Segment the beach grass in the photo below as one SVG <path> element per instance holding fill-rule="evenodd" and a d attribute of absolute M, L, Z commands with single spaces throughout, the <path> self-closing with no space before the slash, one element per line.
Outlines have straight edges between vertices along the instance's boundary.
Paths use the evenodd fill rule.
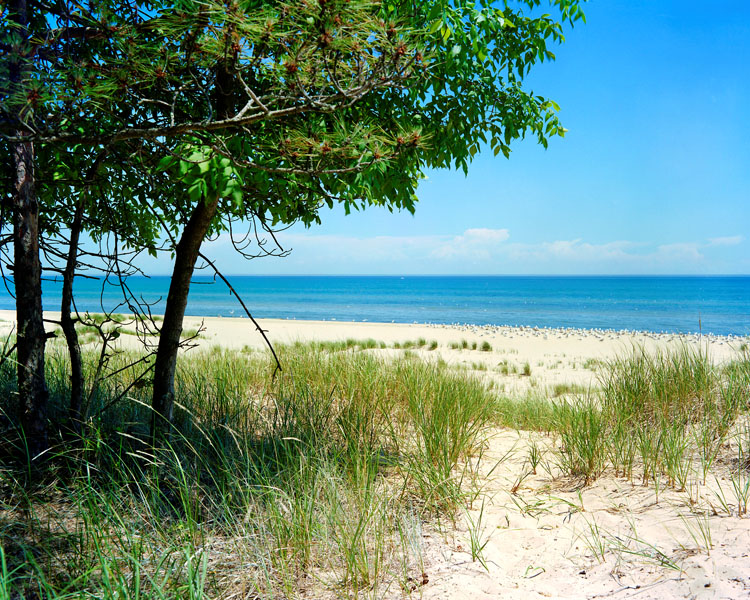
<path fill-rule="evenodd" d="M 496 398 L 497 424 L 523 431 L 547 432 L 557 439 L 557 464 L 560 474 L 590 483 L 606 471 L 645 484 L 664 485 L 684 491 L 692 480 L 704 485 L 720 453 L 730 442 L 737 450 L 736 464 L 746 469 L 750 463 L 750 434 L 744 419 L 750 407 L 750 352 L 740 352 L 733 361 L 716 365 L 705 348 L 685 345 L 675 349 L 649 352 L 638 346 L 630 352 L 597 364 L 597 385 L 589 387 L 565 383 L 555 384 L 545 392 L 531 389 L 523 396 Z M 732 481 L 735 488 L 736 505 L 742 509 L 750 495 L 750 479 L 735 469 Z M 514 366 L 503 360 L 497 370 L 505 375 L 515 372 Z M 530 367 L 525 363 L 520 374 L 530 376 Z"/>
<path fill-rule="evenodd" d="M 587 393 L 587 388 L 579 384 L 559 383 L 552 386 L 551 391 L 551 397 L 556 398 L 563 396 L 579 396 Z"/>
<path fill-rule="evenodd" d="M 296 343 L 277 348 L 284 370 L 272 377 L 274 364 L 266 351 L 214 349 L 186 352 L 178 361 L 176 418 L 166 439 L 155 449 L 148 444 L 149 385 L 128 387 L 148 363 L 127 367 L 139 356 L 130 350 L 113 354 L 106 368 L 108 376 L 89 382 L 88 417 L 82 435 L 57 438 L 35 473 L 26 462 L 3 461 L 0 478 L 0 597 L 98 598 L 349 597 L 418 593 L 424 570 L 423 529 L 458 519 L 481 494 L 476 467 L 488 435 L 498 426 L 547 435 L 529 434 L 527 465 L 511 493 L 540 466 L 552 477 L 575 478 L 585 485 L 608 473 L 645 485 L 683 490 L 711 478 L 730 441 L 735 457 L 715 506 L 742 517 L 750 504 L 750 426 L 742 419 L 750 404 L 750 353 L 740 353 L 735 360 L 718 366 L 704 348 L 690 346 L 651 352 L 637 346 L 629 353 L 595 364 L 598 386 L 566 384 L 536 388 L 517 398 L 498 393 L 484 362 L 460 370 L 441 360 L 420 360 L 416 349 L 432 349 L 427 339 L 407 342 L 389 358 L 367 351 L 385 346 L 374 339 L 348 339 L 335 342 Z M 69 382 L 68 362 L 61 343 L 52 342 L 47 363 L 53 422 L 64 418 Z M 482 510 L 468 517 L 470 557 L 482 564 L 487 538 Z M 16 376 L 12 359 L 0 364 L 0 395 L 12 399 Z M 13 405 L 6 406 L 3 455 L 23 443 L 12 427 Z M 712 543 L 705 523 L 692 516 L 686 526 L 708 552 Z M 502 362 L 498 370 L 530 375 L 529 362 L 518 368 Z M 97 352 L 85 351 L 86 373 L 95 372 Z M 598 525 L 592 519 L 589 539 L 597 540 Z"/>
<path fill-rule="evenodd" d="M 388 361 L 364 352 L 334 352 L 315 343 L 278 348 L 284 370 L 272 380 L 273 364 L 266 353 L 218 350 L 188 353 L 180 359 L 177 378 L 177 415 L 172 429 L 162 445 L 154 449 L 148 444 L 149 388 L 136 389 L 116 400 L 137 369 L 124 367 L 136 357 L 127 352 L 112 356 L 108 367 L 114 376 L 101 381 L 92 395 L 88 420 L 80 439 L 57 439 L 45 461 L 44 476 L 32 475 L 27 465 L 9 463 L 1 471 L 3 528 L 0 532 L 0 589 L 34 598 L 90 597 L 127 599 L 135 598 L 294 597 L 303 593 L 338 595 L 378 595 L 391 588 L 405 590 L 422 576 L 421 527 L 434 519 L 452 519 L 473 493 L 464 461 L 479 450 L 496 411 L 494 398 L 484 383 L 438 364 L 404 358 Z M 66 358 L 61 348 L 50 347 L 48 373 L 52 404 L 51 419 L 62 418 L 68 387 Z M 7 391 L 16 384 L 8 360 L 0 368 L 0 386 Z M 96 359 L 87 352 L 88 365 Z"/>
<path fill-rule="evenodd" d="M 750 356 L 746 353 L 724 366 L 716 366 L 705 349 L 684 346 L 677 350 L 647 353 L 643 348 L 635 348 L 631 353 L 608 361 L 598 371 L 600 390 L 556 403 L 550 430 L 556 430 L 561 436 L 561 469 L 572 476 L 579 476 L 588 481 L 594 479 L 606 468 L 612 468 L 614 473 L 632 479 L 637 466 L 642 484 L 658 484 L 664 477 L 669 486 L 685 490 L 690 473 L 697 470 L 703 484 L 721 448 L 733 434 L 739 417 L 750 407 Z"/>

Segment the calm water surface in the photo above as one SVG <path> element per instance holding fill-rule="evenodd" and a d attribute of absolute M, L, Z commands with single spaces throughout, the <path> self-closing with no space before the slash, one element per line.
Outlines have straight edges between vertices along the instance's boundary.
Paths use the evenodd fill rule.
<path fill-rule="evenodd" d="M 440 276 L 235 276 L 230 279 L 255 317 L 352 321 L 462 323 L 549 327 L 571 327 L 683 332 L 750 335 L 750 277 L 674 277 Z M 242 316 L 242 309 L 224 285 L 207 277 L 196 277 L 189 297 L 188 314 L 203 316 Z M 168 276 L 134 277 L 129 280 L 132 289 L 154 305 L 153 312 L 162 313 L 169 283 Z M 80 310 L 101 311 L 101 281 L 76 280 L 75 297 Z M 61 284 L 49 281 L 44 283 L 44 306 L 46 310 L 58 310 Z M 118 289 L 112 285 L 105 285 L 103 297 L 105 308 L 114 309 L 118 302 Z M 0 292 L 0 309 L 14 309 L 14 299 L 3 288 Z"/>

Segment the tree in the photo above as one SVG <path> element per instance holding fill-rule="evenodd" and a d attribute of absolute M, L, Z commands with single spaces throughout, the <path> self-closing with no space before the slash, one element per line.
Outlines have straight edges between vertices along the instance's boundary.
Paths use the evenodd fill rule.
<path fill-rule="evenodd" d="M 85 12 L 78 4 L 57 3 L 52 14 L 61 24 L 52 28 L 50 15 L 35 21 L 38 31 L 22 37 L 33 52 L 7 49 L 34 74 L 2 95 L 3 135 L 7 144 L 35 143 L 64 149 L 111 148 L 124 143 L 139 146 L 126 168 L 151 171 L 157 184 L 153 193 L 163 226 L 173 232 L 175 263 L 155 371 L 154 409 L 168 419 L 171 415 L 176 351 L 191 277 L 204 237 L 225 227 L 228 217 L 252 214 L 264 223 L 315 222 L 321 205 L 342 202 L 348 210 L 373 205 L 413 211 L 419 179 L 425 168 L 457 167 L 465 170 L 483 142 L 508 157 L 512 140 L 531 133 L 545 146 L 549 136 L 564 134 L 556 116 L 557 105 L 522 88 L 523 79 L 535 62 L 554 58 L 547 43 L 562 41 L 562 25 L 583 17 L 578 0 L 550 0 L 557 17 L 536 14 L 541 0 L 522 0 L 512 7 L 505 2 L 455 0 L 371 2 L 365 0 L 217 1 L 154 2 L 147 11 L 127 2 L 105 2 Z M 6 124 L 33 105 L 35 118 L 16 118 L 12 128 Z M 19 329 L 32 321 L 19 310 Z M 44 404 L 44 394 L 33 394 L 30 403 Z M 166 201 L 165 191 L 175 191 L 174 202 Z M 9 12 L 4 18 L 21 22 Z M 174 179 L 157 176 L 164 171 Z"/>
<path fill-rule="evenodd" d="M 47 446 L 46 415 L 48 395 L 44 371 L 44 348 L 46 339 L 42 316 L 41 291 L 41 265 L 39 257 L 38 234 L 39 208 L 35 189 L 36 165 L 33 142 L 28 139 L 30 132 L 25 126 L 29 107 L 35 100 L 32 90 L 24 84 L 29 78 L 29 62 L 26 57 L 30 21 L 25 0 L 11 0 L 3 11 L 7 21 L 10 50 L 2 85 L 3 98 L 26 95 L 26 103 L 12 103 L 4 116 L 14 139 L 4 148 L 12 157 L 13 180 L 10 201 L 12 214 L 14 258 L 13 273 L 16 286 L 17 308 L 17 345 L 19 417 L 32 456 L 42 452 Z"/>
<path fill-rule="evenodd" d="M 104 313 L 110 313 L 123 307 L 132 312 L 137 331 L 154 330 L 154 324 L 148 307 L 129 290 L 126 281 L 129 275 L 139 271 L 133 265 L 134 257 L 141 251 L 156 251 L 158 224 L 154 216 L 142 204 L 146 184 L 122 166 L 129 164 L 129 156 L 121 156 L 122 147 L 99 149 L 82 156 L 78 153 L 63 157 L 50 147 L 53 156 L 40 155 L 41 160 L 55 165 L 51 180 L 40 180 L 38 190 L 43 216 L 39 224 L 41 250 L 45 258 L 45 272 L 51 272 L 62 279 L 60 321 L 45 320 L 60 326 L 68 348 L 71 373 L 67 428 L 78 433 L 87 416 L 89 402 L 85 396 L 92 397 L 109 359 L 109 345 L 119 334 L 115 321 L 110 318 L 91 318 L 79 312 L 74 301 L 74 283 L 76 277 L 100 277 L 104 288 L 111 277 L 118 282 L 123 296 L 118 307 L 101 306 Z M 81 323 L 98 331 L 102 344 L 98 364 L 90 381 L 91 389 L 86 395 L 82 355 L 75 324 Z M 85 232 L 95 243 L 93 249 L 85 246 L 80 238 Z M 124 245 L 133 249 L 125 252 Z"/>

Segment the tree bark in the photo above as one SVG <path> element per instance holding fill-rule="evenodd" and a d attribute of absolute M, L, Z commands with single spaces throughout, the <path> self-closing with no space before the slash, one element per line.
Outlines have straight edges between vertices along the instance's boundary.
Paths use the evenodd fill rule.
<path fill-rule="evenodd" d="M 13 145 L 14 185 L 12 202 L 14 225 L 13 239 L 14 245 L 14 282 L 16 294 L 19 419 L 26 441 L 29 455 L 34 457 L 48 448 L 47 417 L 48 400 L 49 396 L 45 378 L 45 347 L 46 337 L 43 323 L 38 221 L 39 209 L 34 180 L 35 155 L 32 142 L 18 142 Z M 21 46 L 9 63 L 9 77 L 12 88 L 21 88 L 28 72 Z M 27 39 L 28 18 L 26 0 L 13 0 L 9 8 L 13 19 L 22 38 Z M 21 124 L 22 120 L 19 114 L 18 138 L 28 134 Z"/>
<path fill-rule="evenodd" d="M 17 324 L 18 329 L 17 338 L 19 417 L 30 455 L 35 456 L 48 448 L 47 421 L 48 392 L 45 377 L 45 348 L 46 336 L 43 323 L 41 282 L 41 270 L 38 241 L 38 205 L 34 187 L 34 156 L 32 143 L 21 143 L 14 146 L 14 165 L 16 169 L 16 177 L 13 201 L 14 213 L 14 280 L 16 296 Z"/>
<path fill-rule="evenodd" d="M 153 412 L 151 431 L 152 439 L 157 439 L 164 426 L 172 421 L 174 402 L 174 382 L 177 357 L 190 284 L 202 242 L 217 211 L 219 198 L 200 203 L 195 207 L 178 243 L 175 252 L 175 260 L 155 362 L 152 406 Z"/>
<path fill-rule="evenodd" d="M 73 285 L 77 263 L 80 234 L 82 225 L 84 200 L 80 198 L 77 203 L 70 231 L 70 240 L 66 264 L 63 274 L 63 281 L 61 307 L 61 327 L 67 343 L 71 366 L 71 384 L 68 416 L 72 430 L 76 432 L 81 432 L 82 414 L 81 415 L 84 382 L 81 351 L 78 337 L 75 327 L 75 323 L 72 317 Z"/>

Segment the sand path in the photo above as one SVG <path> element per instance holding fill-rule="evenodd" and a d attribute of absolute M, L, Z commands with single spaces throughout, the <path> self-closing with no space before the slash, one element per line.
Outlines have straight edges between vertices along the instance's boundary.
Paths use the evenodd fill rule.
<path fill-rule="evenodd" d="M 648 599 L 675 598 L 750 598 L 750 519 L 727 514 L 720 506 L 715 481 L 684 492 L 661 490 L 657 499 L 653 486 L 646 487 L 606 475 L 585 488 L 578 482 L 558 477 L 549 437 L 504 429 L 493 433 L 480 468 L 485 471 L 484 491 L 459 522 L 457 531 L 448 537 L 435 532 L 425 539 L 425 568 L 429 581 L 420 591 L 425 599 L 633 598 Z M 535 475 L 529 473 L 528 453 L 531 442 L 548 449 L 543 459 L 554 477 L 540 464 Z M 724 496 L 732 508 L 733 497 L 724 473 L 717 471 Z M 471 557 L 471 532 L 480 545 L 486 544 L 479 557 Z M 701 532 L 701 526 L 710 531 L 710 542 Z"/>

